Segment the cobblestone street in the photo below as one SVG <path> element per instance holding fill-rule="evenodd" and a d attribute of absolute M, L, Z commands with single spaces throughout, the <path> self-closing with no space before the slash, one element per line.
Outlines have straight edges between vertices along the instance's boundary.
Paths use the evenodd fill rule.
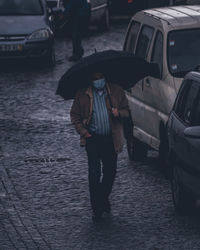
<path fill-rule="evenodd" d="M 79 146 L 79 137 L 72 126 L 70 121 L 69 112 L 72 102 L 55 95 L 58 81 L 63 74 L 71 65 L 68 61 L 72 49 L 70 41 L 62 38 L 56 38 L 56 66 L 54 70 L 22 65 L 14 65 L 0 71 L 0 129 L 1 133 L 0 146 L 0 250 L 48 249 L 57 250 L 191 250 L 200 250 L 200 213 L 189 216 L 180 216 L 175 213 L 171 196 L 170 184 L 157 166 L 157 152 L 150 151 L 147 162 L 130 162 L 124 146 L 124 152 L 119 155 L 117 176 L 111 198 L 112 208 L 112 215 L 99 223 L 92 223 L 87 176 L 87 160 L 85 150 Z M 114 23 L 109 32 L 100 33 L 95 30 L 84 41 L 85 50 L 87 55 L 95 51 L 95 47 L 99 51 L 112 48 L 121 49 L 123 45 L 127 24 Z"/>

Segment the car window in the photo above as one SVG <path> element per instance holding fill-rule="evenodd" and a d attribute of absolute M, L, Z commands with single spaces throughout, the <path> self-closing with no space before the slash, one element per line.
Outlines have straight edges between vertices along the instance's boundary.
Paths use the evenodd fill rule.
<path fill-rule="evenodd" d="M 162 74 L 163 64 L 163 36 L 162 32 L 158 31 L 156 35 L 156 36 L 154 44 L 153 51 L 151 59 L 152 62 L 158 63 L 160 71 Z"/>
<path fill-rule="evenodd" d="M 192 126 L 200 126 L 200 90 L 197 96 L 197 98 L 194 105 L 195 106 L 194 113 L 192 119 Z"/>
<path fill-rule="evenodd" d="M 168 47 L 167 51 L 168 55 L 168 63 L 169 71 L 173 76 L 181 78 L 185 76 L 186 73 L 192 70 L 198 65 L 200 64 L 200 30 L 199 28 L 197 29 L 192 29 L 176 30 L 169 32 L 168 37 Z"/>
<path fill-rule="evenodd" d="M 190 86 L 188 90 L 186 87 L 184 94 L 183 92 L 183 97 L 181 101 L 180 105 L 182 105 L 182 107 L 180 111 L 180 117 L 183 121 L 189 125 L 192 125 L 192 122 L 194 114 L 195 103 L 200 87 L 198 82 L 192 81 L 191 83 L 190 81 Z"/>
<path fill-rule="evenodd" d="M 40 0 L 1 0 L 0 3 L 0 16 L 3 15 L 42 15 L 43 13 L 43 8 Z"/>
<path fill-rule="evenodd" d="M 188 91 L 191 85 L 191 80 L 184 80 L 182 84 L 176 99 L 174 107 L 174 110 L 178 117 L 182 118 L 183 108 L 184 108 L 184 104 L 187 94 Z"/>
<path fill-rule="evenodd" d="M 144 25 L 140 33 L 137 45 L 136 54 L 136 56 L 140 57 L 144 59 L 146 58 L 148 53 L 149 49 L 152 39 L 154 31 L 155 30 L 151 27 Z"/>
<path fill-rule="evenodd" d="M 135 21 L 133 21 L 130 28 L 128 35 L 128 37 L 126 45 L 126 51 L 133 53 L 134 53 L 134 50 L 136 42 L 140 27 L 140 23 Z"/>

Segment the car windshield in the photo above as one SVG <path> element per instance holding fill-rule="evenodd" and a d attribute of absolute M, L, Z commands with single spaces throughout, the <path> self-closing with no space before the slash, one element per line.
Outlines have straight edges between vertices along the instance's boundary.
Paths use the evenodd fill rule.
<path fill-rule="evenodd" d="M 41 15 L 43 14 L 43 10 L 42 5 L 40 0 L 0 0 L 0 15 L 4 15 L 2 16 L 9 15 Z"/>
<path fill-rule="evenodd" d="M 193 29 L 191 30 L 182 30 L 170 32 L 168 36 L 168 64 L 169 70 L 172 75 L 176 77 L 184 77 L 186 73 L 192 70 L 194 70 L 197 65 L 200 65 L 200 29 Z"/>

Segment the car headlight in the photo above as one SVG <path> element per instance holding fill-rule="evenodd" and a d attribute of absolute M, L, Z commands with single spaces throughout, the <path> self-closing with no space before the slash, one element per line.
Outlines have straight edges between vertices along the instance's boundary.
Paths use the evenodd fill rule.
<path fill-rule="evenodd" d="M 47 29 L 40 29 L 42 30 L 38 30 L 32 33 L 28 38 L 28 40 L 43 40 L 48 39 L 51 35 L 51 31 Z"/>

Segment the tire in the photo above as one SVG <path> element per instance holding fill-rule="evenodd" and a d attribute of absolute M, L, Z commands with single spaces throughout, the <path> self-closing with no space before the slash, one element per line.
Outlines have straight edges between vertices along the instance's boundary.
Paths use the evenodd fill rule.
<path fill-rule="evenodd" d="M 195 210 L 195 203 L 196 201 L 194 196 L 190 194 L 180 181 L 179 178 L 177 170 L 176 166 L 175 168 L 174 166 L 173 171 L 171 183 L 172 196 L 173 202 L 175 209 L 178 213 L 181 213 L 188 214 Z"/>
<path fill-rule="evenodd" d="M 133 137 L 131 137 L 127 139 L 127 148 L 129 159 L 132 161 L 136 160 L 137 161 L 142 161 L 146 160 L 148 149 L 148 148 L 145 144 L 141 142 L 137 139 Z"/>
<path fill-rule="evenodd" d="M 52 47 L 45 56 L 44 58 L 44 62 L 45 66 L 50 67 L 54 67 L 56 63 L 55 52 L 54 48 Z"/>
<path fill-rule="evenodd" d="M 99 26 L 98 24 L 100 30 L 103 31 L 109 30 L 110 26 L 110 15 L 108 7 L 107 6 L 104 14 L 99 24 Z"/>

